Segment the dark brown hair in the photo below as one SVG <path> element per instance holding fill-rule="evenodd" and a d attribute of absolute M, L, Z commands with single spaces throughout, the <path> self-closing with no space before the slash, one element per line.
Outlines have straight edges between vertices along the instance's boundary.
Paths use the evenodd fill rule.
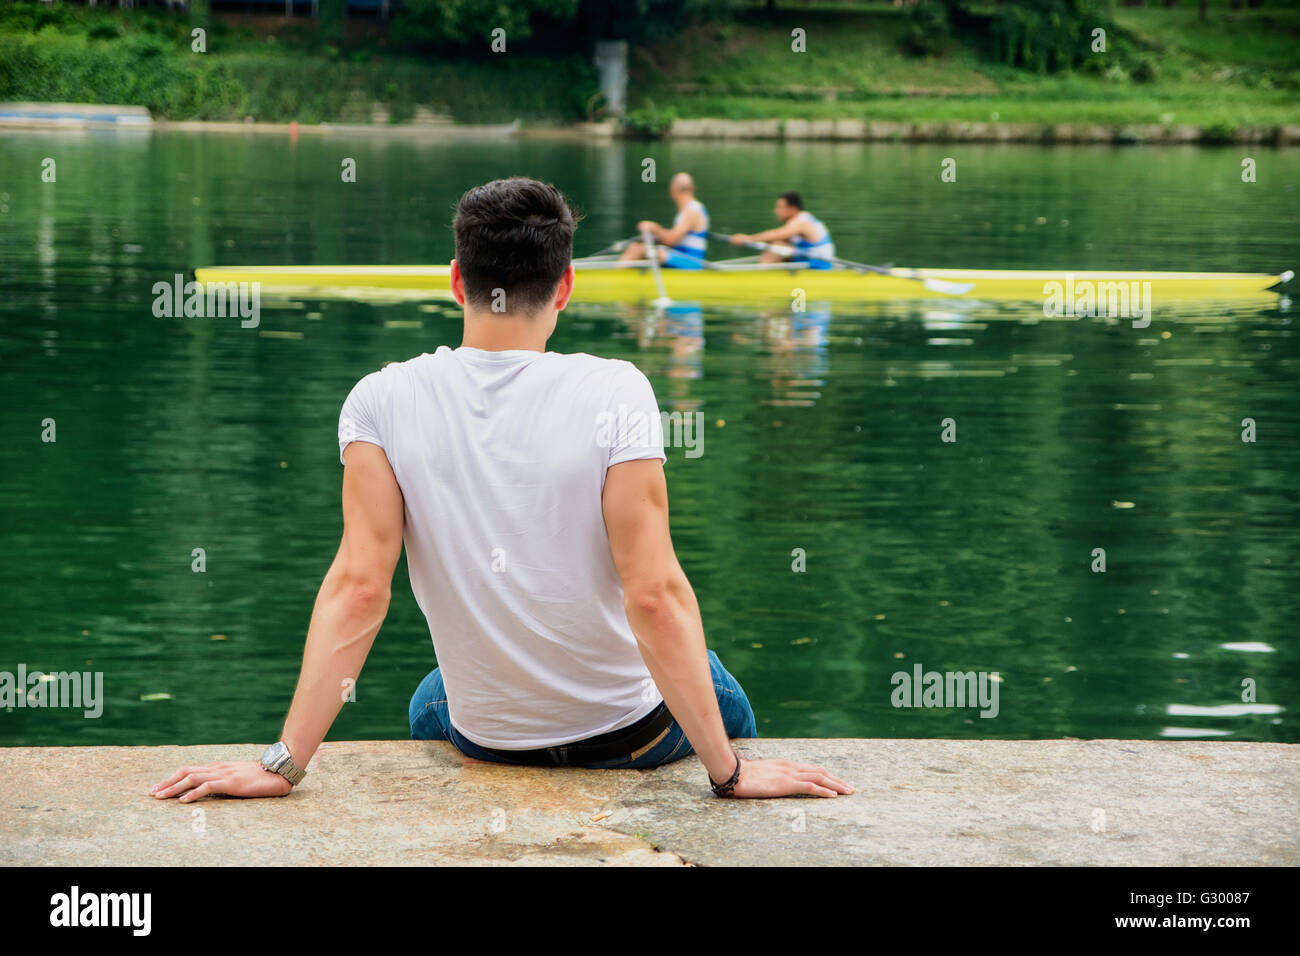
<path fill-rule="evenodd" d="M 507 312 L 531 314 L 547 306 L 572 258 L 572 242 L 578 218 L 563 195 L 554 186 L 521 176 L 489 182 L 466 191 L 458 202 L 453 222 L 456 260 L 463 276 L 467 300 L 481 309 L 492 305 L 495 289 L 503 289 Z"/>
<path fill-rule="evenodd" d="M 781 194 L 778 198 L 783 200 L 789 205 L 802 211 L 803 207 L 802 198 L 799 192 L 795 191 L 788 191 Z"/>

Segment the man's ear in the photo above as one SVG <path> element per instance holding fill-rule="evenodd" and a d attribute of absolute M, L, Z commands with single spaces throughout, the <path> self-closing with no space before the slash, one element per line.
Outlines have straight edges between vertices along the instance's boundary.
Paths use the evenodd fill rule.
<path fill-rule="evenodd" d="M 450 264 L 449 280 L 450 284 L 450 288 L 455 300 L 459 305 L 464 306 L 466 301 L 465 295 L 463 278 L 457 261 L 453 259 Z"/>
<path fill-rule="evenodd" d="M 557 312 L 565 308 L 572 294 L 575 281 L 575 269 L 571 263 L 560 280 L 553 305 Z"/>

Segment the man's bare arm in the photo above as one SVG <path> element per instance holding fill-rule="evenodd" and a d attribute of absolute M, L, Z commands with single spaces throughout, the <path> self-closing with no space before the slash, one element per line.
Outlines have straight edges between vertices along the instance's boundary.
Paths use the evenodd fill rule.
<path fill-rule="evenodd" d="M 766 242 L 782 242 L 801 235 L 803 231 L 803 224 L 789 224 L 769 229 L 748 237 L 753 241 Z"/>
<path fill-rule="evenodd" d="M 320 588 L 309 627 L 301 672 L 282 736 L 296 765 L 305 768 L 343 706 L 345 679 L 357 679 L 388 610 L 393 573 L 401 553 L 404 518 L 404 499 L 382 447 L 364 442 L 354 442 L 346 447 L 343 492 L 344 531 L 340 548 Z"/>
<path fill-rule="evenodd" d="M 703 224 L 702 216 L 697 209 L 691 208 L 678 224 L 672 227 L 663 227 L 656 238 L 662 245 L 674 246 L 680 242 L 690 233 L 700 231 Z"/>
<path fill-rule="evenodd" d="M 628 618 L 647 666 L 668 707 L 714 780 L 725 781 L 733 774 L 737 761 L 728 741 L 712 681 L 698 602 L 673 549 L 669 529 L 666 481 L 659 459 L 627 461 L 607 469 L 602 504 L 612 555 L 622 581 Z M 820 767 L 781 760 L 744 761 L 735 796 L 765 797 L 804 793 L 830 797 L 853 790 Z"/>
<path fill-rule="evenodd" d="M 393 572 L 401 551 L 405 504 L 385 453 L 379 446 L 359 441 L 346 446 L 343 488 L 344 531 L 340 547 L 320 587 L 309 627 L 299 679 L 282 736 L 296 765 L 305 769 L 343 705 L 345 679 L 357 679 L 388 609 Z M 257 760 L 182 768 L 151 791 L 157 798 L 179 796 L 184 803 L 215 793 L 249 797 L 285 795 L 291 789 L 287 779 L 263 769 Z"/>
<path fill-rule="evenodd" d="M 737 233 L 733 238 L 733 242 L 753 241 L 770 243 L 779 242 L 785 242 L 799 236 L 811 240 L 808 234 L 811 229 L 811 224 L 801 215 L 797 215 L 782 225 L 754 234 Z"/>
<path fill-rule="evenodd" d="M 701 231 L 704 224 L 702 215 L 697 208 L 691 208 L 677 225 L 670 227 L 663 226 L 653 221 L 648 220 L 638 221 L 637 226 L 638 233 L 649 232 L 658 244 L 668 246 L 674 246 L 682 240 L 688 233 Z"/>

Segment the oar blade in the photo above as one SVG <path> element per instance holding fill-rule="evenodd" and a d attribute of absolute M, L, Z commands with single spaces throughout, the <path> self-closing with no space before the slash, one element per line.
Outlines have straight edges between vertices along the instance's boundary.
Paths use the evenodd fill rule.
<path fill-rule="evenodd" d="M 925 288 L 930 291 L 950 295 L 962 295 L 974 289 L 974 283 L 958 283 L 931 278 L 923 278 L 922 281 Z"/>

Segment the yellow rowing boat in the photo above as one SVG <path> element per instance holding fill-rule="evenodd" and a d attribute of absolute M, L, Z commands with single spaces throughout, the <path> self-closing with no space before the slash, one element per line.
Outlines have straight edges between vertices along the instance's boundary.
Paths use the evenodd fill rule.
<path fill-rule="evenodd" d="M 1133 295 L 1153 304 L 1178 301 L 1230 301 L 1264 296 L 1292 278 L 1293 273 L 1138 272 L 1030 270 L 892 269 L 886 274 L 861 273 L 851 268 L 818 270 L 791 264 L 746 264 L 728 267 L 720 263 L 703 270 L 661 270 L 668 297 L 682 302 L 788 304 L 801 291 L 808 301 L 841 302 L 928 298 L 1010 301 L 1044 301 L 1054 296 L 1072 302 L 1084 297 L 1103 303 Z M 259 283 L 263 292 L 321 297 L 367 298 L 401 295 L 430 298 L 449 298 L 449 266 L 226 266 L 195 269 L 199 283 Z M 577 275 L 572 301 L 596 303 L 652 301 L 659 297 L 654 280 L 645 263 L 620 264 L 610 260 L 576 261 Z M 937 284 L 950 285 L 961 292 L 935 292 Z"/>

